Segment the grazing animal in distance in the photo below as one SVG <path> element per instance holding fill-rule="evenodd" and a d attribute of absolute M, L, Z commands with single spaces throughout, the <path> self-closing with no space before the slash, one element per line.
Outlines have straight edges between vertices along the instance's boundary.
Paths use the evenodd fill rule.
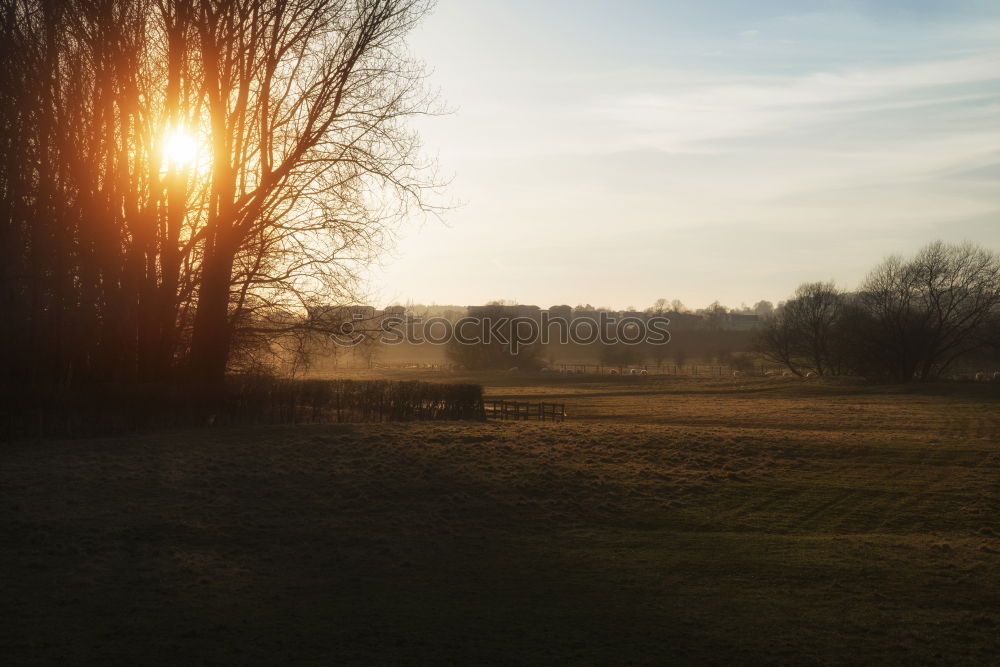
<path fill-rule="evenodd" d="M 1000 371 L 995 371 L 993 374 L 993 381 L 1000 381 Z"/>
<path fill-rule="evenodd" d="M 617 370 L 615 369 L 611 369 L 609 372 L 610 375 L 617 375 L 619 374 Z"/>
<path fill-rule="evenodd" d="M 976 373 L 974 377 L 975 381 L 980 382 L 984 380 L 985 378 L 985 374 L 981 371 Z"/>
<path fill-rule="evenodd" d="M 736 378 L 740 377 L 744 374 L 740 371 L 738 370 L 734 370 L 736 371 L 733 371 L 732 375 L 735 379 Z"/>
<path fill-rule="evenodd" d="M 641 369 L 639 372 L 640 375 L 644 376 L 648 375 L 648 371 L 645 369 Z M 1000 375 L 1000 373 L 997 373 L 997 375 Z"/>

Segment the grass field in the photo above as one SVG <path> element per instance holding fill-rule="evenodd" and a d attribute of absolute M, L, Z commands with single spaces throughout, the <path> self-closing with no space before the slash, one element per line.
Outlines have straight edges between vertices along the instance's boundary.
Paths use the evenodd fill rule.
<path fill-rule="evenodd" d="M 778 379 L 610 378 L 501 374 L 476 377 L 440 375 L 441 381 L 481 380 L 492 397 L 566 402 L 566 423 L 427 423 L 211 429 L 120 438 L 7 445 L 0 474 L 1 655 L 5 664 L 568 664 L 995 664 L 1000 654 L 1000 385 L 950 384 L 900 388 Z"/>

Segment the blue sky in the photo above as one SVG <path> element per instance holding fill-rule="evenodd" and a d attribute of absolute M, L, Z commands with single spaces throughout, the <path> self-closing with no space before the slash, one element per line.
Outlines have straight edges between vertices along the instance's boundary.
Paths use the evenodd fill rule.
<path fill-rule="evenodd" d="M 471 304 L 501 298 L 542 305 L 585 302 L 616 307 L 645 306 L 661 296 L 699 307 L 717 299 L 730 305 L 785 298 L 801 281 L 831 279 L 851 288 L 886 254 L 911 252 L 931 240 L 974 241 L 1000 251 L 1000 2 L 583 1 L 555 2 L 443 0 L 411 38 L 411 50 L 433 70 L 430 82 L 453 113 L 417 123 L 427 151 L 453 179 L 446 195 L 460 204 L 439 220 L 413 221 L 403 226 L 394 253 L 372 274 L 373 300 Z"/>

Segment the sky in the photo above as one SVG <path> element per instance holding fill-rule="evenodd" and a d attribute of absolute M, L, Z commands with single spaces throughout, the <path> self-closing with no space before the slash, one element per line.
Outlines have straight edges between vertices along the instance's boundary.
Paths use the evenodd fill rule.
<path fill-rule="evenodd" d="M 661 297 L 699 308 L 716 300 L 731 306 L 786 299 L 804 281 L 831 280 L 851 289 L 887 254 L 910 254 L 932 240 L 975 242 L 1000 251 L 1000 3 L 995 0 L 886 1 L 734 0 L 442 0 L 411 37 L 410 48 L 431 70 L 428 82 L 450 113 L 416 122 L 425 148 L 449 182 L 441 202 L 451 205 L 442 219 L 415 217 L 401 226 L 395 248 L 371 274 L 372 301 L 470 305 L 497 299 L 540 305 L 648 306 Z"/>

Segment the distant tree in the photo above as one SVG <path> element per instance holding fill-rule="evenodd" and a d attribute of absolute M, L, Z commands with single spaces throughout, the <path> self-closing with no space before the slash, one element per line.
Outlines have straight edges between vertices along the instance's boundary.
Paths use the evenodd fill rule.
<path fill-rule="evenodd" d="M 797 290 L 795 298 L 785 305 L 784 317 L 789 318 L 797 329 L 802 346 L 801 354 L 807 361 L 809 367 L 819 375 L 824 375 L 837 372 L 840 365 L 836 356 L 836 338 L 839 334 L 838 326 L 843 304 L 843 293 L 832 283 L 818 283 L 805 284 Z"/>
<path fill-rule="evenodd" d="M 923 381 L 942 375 L 959 360 L 986 357 L 998 338 L 1000 314 L 1000 255 L 969 243 L 955 245 L 936 242 L 921 249 L 911 261 L 895 256 L 889 257 L 866 277 L 857 293 L 847 295 L 828 283 L 809 283 L 800 287 L 793 298 L 779 307 L 760 330 L 758 345 L 765 357 L 783 364 L 798 374 L 810 369 L 820 374 L 849 372 L 868 377 L 902 382 Z"/>
<path fill-rule="evenodd" d="M 837 338 L 844 300 L 843 295 L 833 283 L 805 283 L 796 290 L 795 295 L 766 320 L 758 336 L 758 349 L 770 360 L 784 365 L 797 375 L 803 375 L 806 370 L 822 375 L 840 372 L 843 363 L 838 354 Z"/>
<path fill-rule="evenodd" d="M 667 343 L 668 344 L 650 344 L 646 346 L 646 356 L 653 360 L 654 363 L 657 368 L 661 368 L 671 354 L 671 344 Z"/>
<path fill-rule="evenodd" d="M 684 343 L 677 342 L 675 340 L 670 343 L 673 353 L 672 357 L 675 364 L 679 367 L 683 368 L 688 360 L 689 356 L 687 348 Z"/>
<path fill-rule="evenodd" d="M 364 341 L 353 348 L 353 353 L 355 357 L 361 359 L 368 369 L 374 368 L 377 360 L 384 351 L 384 348 L 378 338 L 374 337 L 365 337 Z"/>
<path fill-rule="evenodd" d="M 445 354 L 452 363 L 471 370 L 507 370 L 515 367 L 521 370 L 535 370 L 543 366 L 545 348 L 539 343 L 532 343 L 521 347 L 514 353 L 508 341 L 515 337 L 515 325 L 505 305 L 492 305 L 479 310 L 473 324 L 462 325 L 458 332 L 465 340 L 454 337 L 446 344 Z M 490 332 L 498 332 L 504 340 L 492 338 Z"/>
<path fill-rule="evenodd" d="M 774 306 L 770 301 L 762 300 L 753 305 L 752 312 L 762 319 L 769 317 L 774 313 Z"/>
<path fill-rule="evenodd" d="M 783 309 L 779 308 L 774 315 L 767 319 L 757 334 L 756 349 L 766 359 L 785 366 L 794 374 L 802 376 L 803 372 L 799 368 L 797 352 L 799 348 L 795 330 L 780 316 Z"/>
<path fill-rule="evenodd" d="M 866 374 L 879 374 L 901 382 L 917 379 L 926 380 L 942 374 L 958 360 L 988 346 L 1000 306 L 1000 255 L 969 243 L 955 245 L 936 242 L 922 248 L 911 261 L 891 256 L 867 276 L 860 289 L 854 318 L 864 356 L 860 361 L 868 366 Z"/>
<path fill-rule="evenodd" d="M 715 331 L 724 328 L 728 314 L 728 309 L 716 300 L 705 309 L 704 314 L 707 325 L 709 329 Z"/>
<path fill-rule="evenodd" d="M 669 311 L 670 305 L 668 300 L 664 298 L 660 298 L 655 301 L 651 307 L 647 309 L 647 312 L 657 314 L 661 314 Z"/>

